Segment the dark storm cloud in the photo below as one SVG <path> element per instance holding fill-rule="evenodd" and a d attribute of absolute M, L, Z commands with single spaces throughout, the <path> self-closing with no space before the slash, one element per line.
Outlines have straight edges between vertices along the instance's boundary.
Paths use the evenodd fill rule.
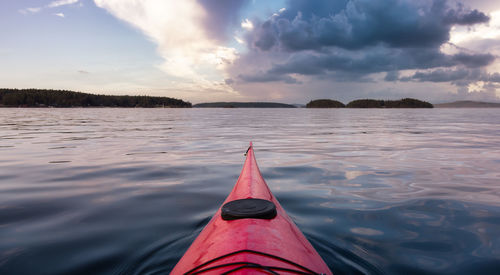
<path fill-rule="evenodd" d="M 457 62 L 471 68 L 483 67 L 489 65 L 494 62 L 494 60 L 497 58 L 493 55 L 489 54 L 470 54 L 460 53 L 453 56 L 453 59 Z"/>
<path fill-rule="evenodd" d="M 281 50 L 292 52 L 306 50 L 320 50 L 324 48 L 333 46 L 348 49 L 358 49 L 379 44 L 397 48 L 406 47 L 436 47 L 449 40 L 449 34 L 452 24 L 469 25 L 489 22 L 489 17 L 480 11 L 474 10 L 468 10 L 461 5 L 453 9 L 449 7 L 446 1 L 439 0 L 431 1 L 413 1 L 381 0 L 377 1 L 369 0 L 335 1 L 289 1 L 289 8 L 283 13 L 258 24 L 249 42 L 253 46 L 264 51 L 270 50 L 271 46 L 277 46 Z"/>
<path fill-rule="evenodd" d="M 386 76 L 384 78 L 385 81 L 395 81 L 399 79 L 399 72 L 397 71 L 388 71 L 386 74 Z"/>
<path fill-rule="evenodd" d="M 488 76 L 487 81 L 491 82 L 500 83 L 500 73 L 493 73 Z"/>
<path fill-rule="evenodd" d="M 346 5 L 349 1 L 347 0 L 338 0 L 334 1 L 328 0 L 317 0 L 313 1 L 309 0 L 288 0 L 286 10 L 282 13 L 282 17 L 289 18 L 293 18 L 300 12 L 306 19 L 310 19 L 315 16 L 320 17 L 328 17 L 332 15 L 340 12 L 345 9 Z"/>
<path fill-rule="evenodd" d="M 472 73 L 468 70 L 464 69 L 454 70 L 449 70 L 440 69 L 429 72 L 417 72 L 410 77 L 401 79 L 402 81 L 411 80 L 423 81 L 434 82 L 448 82 L 460 80 L 469 79 Z M 476 77 L 480 76 L 476 72 Z"/>
<path fill-rule="evenodd" d="M 197 0 L 203 7 L 206 10 L 207 14 L 204 21 L 205 29 L 214 38 L 223 41 L 228 39 L 231 35 L 229 32 L 234 26 L 239 24 L 239 12 L 244 6 L 250 2 L 250 0 Z"/>
<path fill-rule="evenodd" d="M 474 69 L 460 68 L 458 69 L 437 69 L 429 71 L 417 71 L 412 75 L 408 77 L 403 77 L 394 79 L 392 80 L 404 81 L 433 82 L 439 83 L 440 82 L 450 82 L 458 86 L 465 86 L 472 82 L 481 81 L 487 82 L 491 84 L 500 83 L 500 73 L 489 73 L 482 69 Z"/>
<path fill-rule="evenodd" d="M 376 82 L 373 78 L 368 75 L 362 73 L 350 72 L 340 71 L 337 71 L 333 72 L 329 72 L 322 75 L 319 75 L 315 76 L 315 80 L 326 80 L 333 81 L 337 83 L 345 82 L 368 83 L 374 83 Z"/>
<path fill-rule="evenodd" d="M 407 50 L 388 49 L 380 48 L 377 50 L 353 56 L 344 52 L 332 53 L 322 53 L 320 54 L 312 52 L 297 53 L 283 63 L 275 65 L 264 74 L 259 72 L 257 77 L 253 77 L 248 75 L 242 80 L 252 79 L 251 82 L 255 82 L 259 79 L 266 79 L 264 75 L 277 79 L 281 76 L 291 74 L 310 75 L 321 75 L 333 72 L 340 73 L 350 73 L 357 77 L 361 75 L 375 73 L 391 71 L 392 74 L 396 74 L 398 70 L 417 69 L 428 69 L 440 67 L 446 67 L 461 66 L 473 68 L 479 67 L 491 64 L 495 59 L 494 55 L 486 54 L 466 54 L 462 53 L 454 55 L 447 55 L 433 49 Z M 390 77 L 385 79 L 391 81 L 396 79 Z"/>
<path fill-rule="evenodd" d="M 277 43 L 271 22 L 267 21 L 260 25 L 260 26 L 256 31 L 255 33 L 254 33 L 257 39 L 255 40 L 254 45 L 260 49 L 265 51 L 269 50 Z"/>
<path fill-rule="evenodd" d="M 464 10 L 463 5 L 459 4 L 458 6 L 458 10 L 453 9 L 449 10 L 445 18 L 444 17 L 444 22 L 449 24 L 466 25 L 471 25 L 481 23 L 487 23 L 490 19 L 490 17 L 476 9 L 471 11 Z"/>
<path fill-rule="evenodd" d="M 290 84 L 294 84 L 301 83 L 292 77 L 287 75 L 274 74 L 268 73 L 259 73 L 257 74 L 249 75 L 239 74 L 238 78 L 246 82 L 275 82 L 279 81 L 284 82 Z"/>
<path fill-rule="evenodd" d="M 364 76 L 374 73 L 387 72 L 385 81 L 398 81 L 398 70 L 421 70 L 456 67 L 467 68 L 481 68 L 494 63 L 496 56 L 486 53 L 460 53 L 452 55 L 441 52 L 441 46 L 449 41 L 451 28 L 455 25 L 470 25 L 489 22 L 489 17 L 481 11 L 469 9 L 462 5 L 443 0 L 416 1 L 406 0 L 360 0 L 340 1 L 320 0 L 316 1 L 300 0 L 289 0 L 285 11 L 263 21 L 254 21 L 255 29 L 247 33 L 246 40 L 251 52 L 256 53 L 265 53 L 273 59 L 267 71 L 259 67 L 253 73 L 245 68 L 245 74 L 237 74 L 241 80 L 249 82 L 290 81 L 286 76 L 296 74 L 320 78 L 341 75 L 343 79 L 369 79 Z M 429 81 L 422 76 L 413 78 L 414 81 Z"/>

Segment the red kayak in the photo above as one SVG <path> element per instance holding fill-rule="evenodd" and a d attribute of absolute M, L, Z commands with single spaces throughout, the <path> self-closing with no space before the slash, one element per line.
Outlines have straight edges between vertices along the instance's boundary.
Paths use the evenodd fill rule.
<path fill-rule="evenodd" d="M 290 218 L 273 195 L 262 177 L 257 165 L 251 142 L 246 155 L 246 159 L 243 169 L 235 186 L 223 204 L 177 264 L 171 274 L 316 274 L 332 274 L 323 260 Z"/>

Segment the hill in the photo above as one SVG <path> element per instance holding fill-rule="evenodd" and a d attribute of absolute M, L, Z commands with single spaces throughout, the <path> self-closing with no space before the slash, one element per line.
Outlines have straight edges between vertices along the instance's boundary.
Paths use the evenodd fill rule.
<path fill-rule="evenodd" d="M 440 108 L 500 108 L 500 103 L 483 102 L 477 101 L 456 101 L 454 102 L 438 104 L 434 104 L 435 107 Z"/>
<path fill-rule="evenodd" d="M 98 95 L 71 91 L 63 90 L 24 89 L 0 89 L 0 107 L 150 107 L 191 108 L 191 103 L 178 99 L 166 97 L 136 96 L 124 96 Z"/>
<path fill-rule="evenodd" d="M 288 104 L 281 103 L 265 102 L 214 102 L 210 103 L 204 103 L 196 104 L 192 107 L 199 108 L 296 108 L 296 106 Z"/>
<path fill-rule="evenodd" d="M 306 106 L 306 108 L 344 108 L 345 106 L 343 103 L 335 100 L 325 99 L 320 99 L 316 100 L 313 100 L 309 102 Z"/>
<path fill-rule="evenodd" d="M 355 100 L 350 102 L 345 106 L 348 108 L 433 108 L 432 104 L 427 102 L 415 99 L 409 98 L 405 98 L 400 100 L 383 100 L 365 99 Z"/>

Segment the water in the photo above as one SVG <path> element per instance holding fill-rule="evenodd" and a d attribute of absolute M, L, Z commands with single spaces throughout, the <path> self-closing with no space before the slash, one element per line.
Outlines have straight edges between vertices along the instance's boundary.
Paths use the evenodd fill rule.
<path fill-rule="evenodd" d="M 168 273 L 229 193 L 240 172 L 249 140 L 254 142 L 257 160 L 270 187 L 285 209 L 335 273 L 434 274 L 499 274 L 500 264 L 500 109 L 363 110 L 253 109 L 0 109 L 0 274 L 145 274 Z"/>

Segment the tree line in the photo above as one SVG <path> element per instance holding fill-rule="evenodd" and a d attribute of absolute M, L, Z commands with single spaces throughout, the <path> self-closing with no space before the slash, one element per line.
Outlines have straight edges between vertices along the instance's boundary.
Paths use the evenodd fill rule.
<path fill-rule="evenodd" d="M 386 100 L 364 99 L 355 100 L 350 102 L 346 105 L 341 102 L 335 100 L 325 99 L 313 100 L 309 102 L 306 106 L 306 108 L 370 108 L 433 108 L 433 105 L 431 103 L 411 98 L 406 98 L 399 100 Z"/>
<path fill-rule="evenodd" d="M 197 108 L 296 108 L 296 106 L 288 104 L 271 102 L 212 102 L 210 103 L 202 103 L 196 104 L 192 107 Z"/>
<path fill-rule="evenodd" d="M 191 102 L 186 102 L 182 100 L 168 97 L 138 96 L 128 96 L 100 95 L 63 90 L 29 89 L 0 89 L 0 106 L 7 107 L 147 107 L 145 108 L 160 107 L 191 108 Z"/>

